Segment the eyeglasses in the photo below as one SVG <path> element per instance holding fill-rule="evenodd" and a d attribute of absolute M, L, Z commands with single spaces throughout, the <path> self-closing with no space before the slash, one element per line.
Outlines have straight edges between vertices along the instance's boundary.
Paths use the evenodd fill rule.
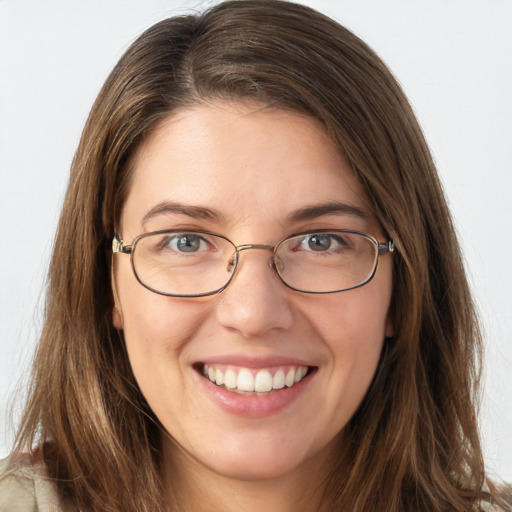
<path fill-rule="evenodd" d="M 215 294 L 225 289 L 233 279 L 239 266 L 241 253 L 247 249 L 266 250 L 272 253 L 269 263 L 284 284 L 295 291 L 313 294 L 323 294 L 340 292 L 360 287 L 368 283 L 374 276 L 379 258 L 383 254 L 394 251 L 395 245 L 393 241 L 380 242 L 372 236 L 361 232 L 349 230 L 321 230 L 294 234 L 284 239 L 274 246 L 259 244 L 236 245 L 224 236 L 206 231 L 161 230 L 138 235 L 130 245 L 124 245 L 123 240 L 115 236 L 112 243 L 113 253 L 130 254 L 132 269 L 138 281 L 149 290 L 162 295 L 178 297 L 199 297 Z"/>

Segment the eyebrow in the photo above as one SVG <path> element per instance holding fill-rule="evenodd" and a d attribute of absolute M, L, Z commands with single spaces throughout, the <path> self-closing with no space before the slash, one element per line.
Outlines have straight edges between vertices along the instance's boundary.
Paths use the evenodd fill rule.
<path fill-rule="evenodd" d="M 368 213 L 363 209 L 353 205 L 337 202 L 330 202 L 328 203 L 308 206 L 299 209 L 289 214 L 288 219 L 290 222 L 294 222 L 308 220 L 327 215 L 346 215 L 365 220 L 368 220 Z"/>
<path fill-rule="evenodd" d="M 215 209 L 192 205 L 187 205 L 172 201 L 163 201 L 150 209 L 144 216 L 142 220 L 142 227 L 152 218 L 159 215 L 170 213 L 184 215 L 197 219 L 205 219 L 221 223 L 226 223 L 226 218 L 222 213 Z M 366 220 L 368 217 L 367 213 L 361 208 L 356 206 L 338 202 L 329 202 L 329 203 L 307 206 L 291 212 L 287 217 L 288 222 L 295 222 L 314 219 L 315 218 L 328 215 L 347 215 Z"/>
<path fill-rule="evenodd" d="M 205 207 L 188 205 L 171 201 L 163 201 L 152 208 L 145 214 L 142 220 L 142 224 L 143 226 L 152 218 L 159 215 L 171 213 L 172 214 L 179 214 L 198 219 L 205 219 L 220 222 L 225 222 L 224 216 L 217 210 Z"/>

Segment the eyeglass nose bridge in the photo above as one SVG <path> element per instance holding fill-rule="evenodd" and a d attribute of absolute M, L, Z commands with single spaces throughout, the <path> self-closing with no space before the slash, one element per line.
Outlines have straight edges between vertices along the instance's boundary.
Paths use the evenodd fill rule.
<path fill-rule="evenodd" d="M 245 244 L 236 247 L 236 251 L 239 252 L 250 249 L 253 249 L 268 250 L 272 252 L 274 251 L 275 247 L 270 245 L 264 244 Z"/>
<path fill-rule="evenodd" d="M 235 252 L 228 262 L 228 267 L 234 265 L 238 268 L 240 261 L 238 255 L 243 251 L 251 249 L 262 250 L 267 250 L 272 252 L 272 256 L 269 261 L 269 265 L 272 269 L 276 270 L 275 251 L 275 246 L 270 245 L 266 244 L 244 244 L 239 246 L 235 246 Z"/>

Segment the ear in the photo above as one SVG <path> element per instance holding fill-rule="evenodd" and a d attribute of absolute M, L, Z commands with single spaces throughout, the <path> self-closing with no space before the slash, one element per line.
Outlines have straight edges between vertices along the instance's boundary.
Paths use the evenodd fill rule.
<path fill-rule="evenodd" d="M 394 330 L 395 332 L 394 325 L 394 315 L 391 310 L 389 311 L 388 312 L 385 327 L 385 338 L 390 338 L 394 336 Z"/>
<path fill-rule="evenodd" d="M 114 327 L 118 330 L 122 330 L 124 325 L 122 312 L 118 306 L 117 307 L 117 304 L 113 306 L 112 311 L 112 315 L 113 323 Z"/>
<path fill-rule="evenodd" d="M 112 311 L 112 318 L 114 327 L 119 331 L 123 329 L 124 324 L 122 311 L 120 306 L 118 305 L 119 303 L 117 292 L 117 288 L 115 280 L 114 262 L 114 258 L 112 256 L 111 263 L 111 271 L 110 275 L 112 295 L 113 304 Z"/>
<path fill-rule="evenodd" d="M 390 317 L 388 315 L 388 318 L 386 322 L 385 333 L 385 338 L 390 338 L 394 336 L 394 326 L 392 321 Z"/>

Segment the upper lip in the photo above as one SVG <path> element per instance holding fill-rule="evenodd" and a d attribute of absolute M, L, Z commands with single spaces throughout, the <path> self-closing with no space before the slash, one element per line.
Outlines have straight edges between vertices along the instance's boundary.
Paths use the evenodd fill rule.
<path fill-rule="evenodd" d="M 280 366 L 313 366 L 311 362 L 304 359 L 280 355 L 264 356 L 252 356 L 245 354 L 229 354 L 225 355 L 219 355 L 207 357 L 196 364 L 209 365 L 222 364 L 240 367 L 256 369 L 259 368 L 268 368 Z"/>

